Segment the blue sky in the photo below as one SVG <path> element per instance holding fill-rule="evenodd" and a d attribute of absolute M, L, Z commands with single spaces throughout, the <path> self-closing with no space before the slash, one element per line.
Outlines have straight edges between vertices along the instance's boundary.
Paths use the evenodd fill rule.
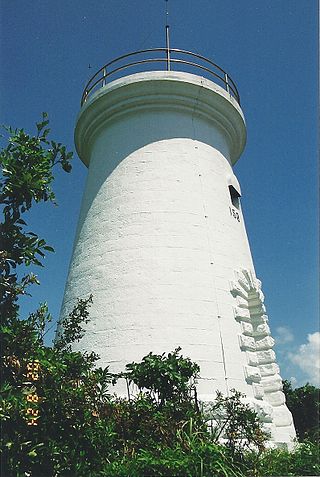
<path fill-rule="evenodd" d="M 239 88 L 248 131 L 247 147 L 235 169 L 243 192 L 242 204 L 257 274 L 262 281 L 272 332 L 278 339 L 277 352 L 283 377 L 294 377 L 298 385 L 308 381 L 317 382 L 315 363 L 319 341 L 318 301 L 317 172 L 317 51 L 318 33 L 316 0 L 169 0 L 169 20 L 171 31 L 171 46 L 197 52 L 212 59 L 230 73 Z M 64 143 L 73 150 L 73 131 L 83 87 L 94 71 L 110 60 L 124 53 L 143 48 L 164 46 L 165 0 L 58 0 L 54 2 L 49 0 L 1 1 L 1 84 L 1 123 L 24 128 L 31 132 L 42 111 L 48 111 L 51 122 L 52 138 Z M 43 236 L 55 247 L 56 253 L 47 257 L 45 269 L 37 271 L 42 283 L 40 287 L 33 287 L 33 298 L 24 301 L 23 312 L 32 311 L 40 301 L 47 301 L 54 317 L 58 318 L 87 169 L 75 157 L 72 175 L 58 173 L 55 188 L 59 207 L 40 206 L 30 214 L 31 229 Z"/>

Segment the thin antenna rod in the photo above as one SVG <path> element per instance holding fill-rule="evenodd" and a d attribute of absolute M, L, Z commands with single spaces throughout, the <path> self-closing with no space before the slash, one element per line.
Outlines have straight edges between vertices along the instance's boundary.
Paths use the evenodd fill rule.
<path fill-rule="evenodd" d="M 165 0 L 166 4 L 166 24 L 165 28 L 166 38 L 166 47 L 167 65 L 167 71 L 170 71 L 170 41 L 169 28 L 168 19 L 169 15 L 168 8 L 168 0 Z"/>

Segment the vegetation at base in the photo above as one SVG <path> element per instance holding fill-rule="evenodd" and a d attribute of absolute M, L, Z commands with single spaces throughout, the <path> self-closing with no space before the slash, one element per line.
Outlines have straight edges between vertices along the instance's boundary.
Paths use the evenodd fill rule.
<path fill-rule="evenodd" d="M 177 476 L 208 477 L 217 476 L 316 475 L 320 472 L 315 433 L 310 433 L 310 427 L 304 427 L 299 436 L 313 438 L 315 442 L 304 442 L 292 453 L 282 450 L 267 450 L 265 445 L 268 437 L 256 415 L 243 401 L 240 393 L 233 391 L 228 398 L 217 392 L 216 400 L 208 408 L 198 402 L 196 391 L 199 367 L 188 358 L 182 357 L 180 347 L 167 354 L 158 355 L 150 353 L 139 363 L 129 363 L 123 373 L 115 375 L 97 366 L 97 354 L 72 352 L 71 344 L 83 336 L 83 326 L 89 319 L 89 310 L 93 297 L 79 299 L 65 321 L 63 329 L 52 347 L 45 346 L 44 337 L 51 318 L 46 304 L 41 304 L 35 312 L 26 317 L 20 316 L 19 297 L 26 295 L 29 285 L 38 283 L 37 277 L 27 269 L 32 265 L 41 266 L 41 257 L 54 249 L 35 233 L 27 231 L 26 214 L 35 203 L 55 200 L 51 187 L 53 180 L 53 168 L 59 164 L 68 173 L 71 168 L 70 161 L 72 157 L 61 144 L 48 140 L 48 120 L 45 114 L 37 127 L 37 136 L 29 136 L 22 130 L 9 130 L 9 144 L 0 154 L 2 173 L 0 181 L 0 196 L 5 219 L 0 226 L 1 256 L 0 293 L 1 327 L 1 384 L 0 395 L 1 439 L 1 469 L 3 477 L 108 477 Z M 126 381 L 129 391 L 133 385 L 138 391 L 124 399 L 112 395 L 112 385 L 119 380 Z M 299 408 L 292 389 L 288 388 L 292 395 L 292 402 Z M 302 401 L 311 393 L 296 396 Z"/>
<path fill-rule="evenodd" d="M 300 441 L 304 440 L 308 440 L 312 442 L 320 442 L 320 435 L 319 431 L 320 419 L 320 389 L 307 383 L 303 386 L 298 388 L 293 389 L 290 382 L 285 380 L 283 383 L 283 390 L 286 396 L 286 403 L 293 416 L 297 435 Z"/>
<path fill-rule="evenodd" d="M 263 476 L 315 476 L 320 475 L 320 464 L 319 447 L 316 443 L 308 441 L 304 441 L 296 446 L 294 451 L 290 452 L 283 449 L 270 449 L 262 453 L 258 461 L 254 458 L 257 464 L 256 469 L 256 475 Z M 250 459 L 249 454 L 246 458 Z"/>

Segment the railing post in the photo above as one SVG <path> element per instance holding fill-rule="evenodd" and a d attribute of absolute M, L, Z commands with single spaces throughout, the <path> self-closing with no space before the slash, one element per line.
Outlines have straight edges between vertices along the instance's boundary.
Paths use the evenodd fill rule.
<path fill-rule="evenodd" d="M 170 48 L 169 31 L 169 25 L 166 25 L 166 46 L 167 64 L 167 71 L 170 71 Z"/>
<path fill-rule="evenodd" d="M 226 91 L 230 94 L 229 84 L 228 81 L 228 76 L 226 72 L 225 74 L 225 81 Z"/>
<path fill-rule="evenodd" d="M 88 92 L 89 91 L 85 90 L 82 97 L 81 106 L 87 101 L 88 93 Z"/>
<path fill-rule="evenodd" d="M 107 72 L 105 66 L 103 69 L 103 77 L 102 86 L 105 86 L 106 84 L 106 78 Z"/>

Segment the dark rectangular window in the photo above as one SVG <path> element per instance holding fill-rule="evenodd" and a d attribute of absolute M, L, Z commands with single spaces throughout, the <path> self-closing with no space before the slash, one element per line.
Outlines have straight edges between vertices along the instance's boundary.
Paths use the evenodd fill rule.
<path fill-rule="evenodd" d="M 229 190 L 231 201 L 234 207 L 236 207 L 238 210 L 240 207 L 240 202 L 239 197 L 240 199 L 240 193 L 231 185 L 229 185 Z"/>

